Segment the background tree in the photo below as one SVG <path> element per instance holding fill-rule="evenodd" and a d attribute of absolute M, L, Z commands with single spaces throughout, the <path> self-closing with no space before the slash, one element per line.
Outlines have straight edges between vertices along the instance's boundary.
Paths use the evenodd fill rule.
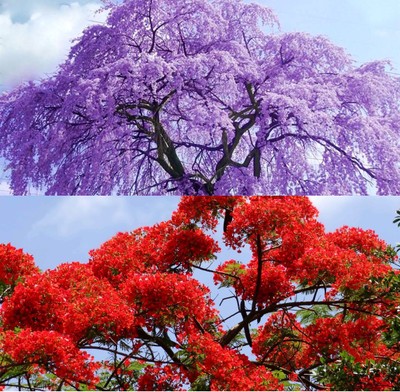
<path fill-rule="evenodd" d="M 365 194 L 372 190 L 382 194 L 400 194 L 398 149 L 400 81 L 386 72 L 387 63 L 375 62 L 355 67 L 347 54 L 324 38 L 303 33 L 273 34 L 265 32 L 278 23 L 270 9 L 236 0 L 187 0 L 178 2 L 170 0 L 126 0 L 121 2 L 106 1 L 109 17 L 106 24 L 89 27 L 75 43 L 67 60 L 53 77 L 23 85 L 0 98 L 0 153 L 7 159 L 12 192 L 23 195 L 33 186 L 51 194 L 255 194 Z"/>
<path fill-rule="evenodd" d="M 2 294 L 0 329 L 0 385 L 19 389 L 114 390 L 128 389 L 161 390 L 191 389 L 196 390 L 272 390 L 291 389 L 398 390 L 400 386 L 399 363 L 399 275 L 393 264 L 397 259 L 393 250 L 372 231 L 344 227 L 332 233 L 325 233 L 323 225 L 316 220 L 317 212 L 308 199 L 299 197 L 206 197 L 183 198 L 171 220 L 127 233 L 119 233 L 90 254 L 89 263 L 65 263 L 53 270 L 39 272 L 29 256 L 9 245 L 0 246 Z M 212 235 L 227 212 L 231 218 L 224 225 L 223 245 L 239 252 L 250 248 L 249 258 L 237 254 L 237 258 L 216 264 L 211 264 L 221 246 Z M 212 301 L 210 289 L 198 280 L 199 274 L 204 282 L 211 284 L 209 276 L 219 285 L 220 306 Z"/>

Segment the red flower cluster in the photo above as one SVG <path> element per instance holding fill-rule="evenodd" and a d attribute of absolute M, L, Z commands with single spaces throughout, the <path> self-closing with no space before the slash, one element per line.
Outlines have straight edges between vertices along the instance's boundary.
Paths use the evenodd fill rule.
<path fill-rule="evenodd" d="M 257 305 L 267 307 L 291 296 L 294 292 L 294 286 L 291 282 L 285 267 L 281 265 L 276 265 L 268 261 L 263 261 L 260 274 L 257 267 L 257 260 L 252 259 L 246 266 L 241 266 L 231 262 L 225 263 L 217 269 L 217 272 L 214 278 L 214 282 L 227 282 L 231 279 L 232 281 L 230 285 L 234 287 L 236 292 L 243 300 L 250 301 L 254 299 Z M 239 278 L 232 280 L 231 276 L 232 272 Z M 236 270 L 230 266 L 237 265 Z"/>
<path fill-rule="evenodd" d="M 155 366 L 147 366 L 143 374 L 139 377 L 138 382 L 138 389 L 145 391 L 156 391 L 179 390 L 183 389 L 184 385 L 187 381 L 185 374 L 181 370 L 179 366 L 169 365 L 162 366 L 157 365 Z"/>
<path fill-rule="evenodd" d="M 2 310 L 3 327 L 7 330 L 18 328 L 27 328 L 37 331 L 56 331 L 63 334 L 74 342 L 101 337 L 107 339 L 111 337 L 118 339 L 127 336 L 131 336 L 134 330 L 133 325 L 133 312 L 125 302 L 107 281 L 97 279 L 93 274 L 88 265 L 75 263 L 61 265 L 56 269 L 27 279 L 24 285 L 17 285 L 12 296 L 5 301 Z"/>
<path fill-rule="evenodd" d="M 353 357 L 357 363 L 362 363 L 389 354 L 389 350 L 382 342 L 381 337 L 385 324 L 382 320 L 374 316 L 367 316 L 351 321 L 344 321 L 340 315 L 335 317 L 321 318 L 315 321 L 315 323 L 303 329 L 302 334 L 305 345 L 302 354 L 302 361 L 308 361 L 312 363 L 317 361 L 321 352 L 326 357 L 332 359 L 338 359 L 341 352 L 345 351 Z"/>
<path fill-rule="evenodd" d="M 303 329 L 293 313 L 288 313 L 280 311 L 270 316 L 264 326 L 259 328 L 256 336 L 254 336 L 252 351 L 261 363 L 267 362 L 282 368 L 288 368 L 291 372 L 302 366 L 300 357 L 302 350 L 302 344 L 301 334 Z"/>
<path fill-rule="evenodd" d="M 212 197 L 196 196 L 189 196 L 181 199 L 178 210 L 173 213 L 172 220 L 173 224 L 188 226 L 196 224 L 200 224 L 203 228 L 212 230 L 215 229 L 218 223 L 218 219 L 221 218 L 226 210 L 231 211 L 240 203 L 245 199 L 239 196 L 235 197 L 216 196 Z"/>
<path fill-rule="evenodd" d="M 39 270 L 35 264 L 32 256 L 23 252 L 22 249 L 17 249 L 10 244 L 0 244 L 0 283 L 7 285 L 15 285 L 17 281 L 26 277 L 34 274 L 39 272 Z"/>
<path fill-rule="evenodd" d="M 59 379 L 66 379 L 70 382 L 81 382 L 93 387 L 98 383 L 98 378 L 95 373 L 99 366 L 90 355 L 85 352 L 80 350 L 67 338 L 63 335 L 51 330 L 45 331 L 34 331 L 26 329 L 16 333 L 9 331 L 5 332 L 1 346 L 1 350 L 7 354 L 13 362 L 17 365 L 27 366 L 27 370 L 28 374 L 38 371 L 41 373 L 49 372 L 54 373 Z"/>
<path fill-rule="evenodd" d="M 200 334 L 194 331 L 187 336 L 187 343 L 189 350 L 191 360 L 195 368 L 188 376 L 191 381 L 195 381 L 207 376 L 210 380 L 210 384 L 211 390 L 283 390 L 283 386 L 279 384 L 277 380 L 270 371 L 262 367 L 256 366 L 250 361 L 248 357 L 239 353 L 235 350 L 228 347 L 223 347 L 208 333 Z"/>
<path fill-rule="evenodd" d="M 212 303 L 209 297 L 209 289 L 194 279 L 189 276 L 180 274 L 157 273 L 151 274 L 142 274 L 134 273 L 130 274 L 121 289 L 121 293 L 135 313 L 136 323 L 150 327 L 155 324 L 162 327 L 169 326 L 183 326 L 188 322 L 192 324 L 194 320 L 202 325 L 206 323 L 210 323 L 214 322 L 216 318 L 216 314 L 212 307 Z"/>
<path fill-rule="evenodd" d="M 282 390 L 285 384 L 300 384 L 305 388 L 356 388 L 400 389 L 397 364 L 400 359 L 398 320 L 400 276 L 391 266 L 396 257 L 391 249 L 371 231 L 345 227 L 332 233 L 325 233 L 323 226 L 316 220 L 317 212 L 308 199 L 299 197 L 218 197 L 198 198 L 188 197 L 183 199 L 170 221 L 138 229 L 130 233 L 120 233 L 91 253 L 88 264 L 67 263 L 41 274 L 29 256 L 9 245 L 0 245 L 0 287 L 5 288 L 0 311 L 0 386 L 22 386 L 28 389 L 87 388 L 110 390 L 138 388 L 144 390 L 191 389 L 236 390 Z M 207 230 L 215 231 L 222 220 L 224 246 L 237 251 L 251 249 L 248 261 L 239 253 L 237 259 L 210 265 L 220 247 Z M 220 300 L 221 314 L 211 298 L 211 290 L 199 281 L 208 273 L 222 287 Z M 95 359 L 87 353 L 108 353 L 108 360 L 101 360 L 103 354 L 97 354 Z"/>
<path fill-rule="evenodd" d="M 119 233 L 96 250 L 90 252 L 91 257 L 90 264 L 97 277 L 108 279 L 112 285 L 117 286 L 125 280 L 130 270 L 138 273 L 179 271 L 186 272 L 190 270 L 190 264 L 212 259 L 219 248 L 215 240 L 198 228 L 177 227 L 170 222 L 164 222 L 151 227 L 144 227 L 129 233 Z"/>

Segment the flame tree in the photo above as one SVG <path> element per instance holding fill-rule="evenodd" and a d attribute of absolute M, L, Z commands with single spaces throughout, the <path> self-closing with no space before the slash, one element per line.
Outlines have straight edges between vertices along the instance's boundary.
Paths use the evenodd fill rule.
<path fill-rule="evenodd" d="M 400 279 L 394 264 L 397 259 L 394 251 L 372 231 L 345 227 L 328 234 L 316 219 L 317 211 L 306 197 L 184 197 L 170 220 L 128 233 L 120 233 L 91 252 L 89 263 L 67 263 L 41 273 L 30 256 L 8 244 L 0 247 L 1 316 L 0 321 L 0 385 L 19 389 L 118 390 L 132 389 L 149 390 L 282 390 L 286 388 L 359 390 L 398 390 L 400 386 L 399 365 L 399 299 Z M 220 303 L 214 303 L 209 287 L 197 277 L 198 272 L 219 287 Z M 215 260 L 221 245 L 237 251 L 237 258 L 224 261 Z M 222 242 L 217 241 L 213 231 L 225 228 Z"/>

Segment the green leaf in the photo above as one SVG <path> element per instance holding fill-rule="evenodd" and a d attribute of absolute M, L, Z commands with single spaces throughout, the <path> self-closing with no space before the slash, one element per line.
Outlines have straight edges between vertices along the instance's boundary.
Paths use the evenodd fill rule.
<path fill-rule="evenodd" d="M 305 325 L 305 326 L 309 325 L 314 324 L 317 319 L 324 318 L 332 317 L 333 315 L 331 310 L 325 305 L 316 305 L 308 309 L 303 309 L 296 312 L 297 317 L 299 317 L 301 324 Z"/>

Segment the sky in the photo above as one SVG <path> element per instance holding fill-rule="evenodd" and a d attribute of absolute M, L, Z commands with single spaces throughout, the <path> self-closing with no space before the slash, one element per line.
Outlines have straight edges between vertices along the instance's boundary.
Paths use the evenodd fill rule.
<path fill-rule="evenodd" d="M 66 58 L 73 39 L 79 36 L 85 27 L 96 22 L 100 23 L 104 21 L 105 15 L 95 14 L 101 4 L 96 0 L 0 0 L 0 89 L 7 90 L 24 80 L 43 77 L 54 73 L 58 65 Z"/>
<path fill-rule="evenodd" d="M 391 60 L 395 68 L 393 72 L 400 73 L 400 2 L 395 0 L 281 0 L 260 0 L 259 3 L 267 5 L 275 11 L 281 23 L 282 31 L 304 31 L 316 35 L 324 35 L 337 45 L 345 48 L 352 56 L 356 65 L 375 60 Z"/>
<path fill-rule="evenodd" d="M 118 232 L 131 231 L 138 227 L 152 225 L 158 222 L 169 219 L 179 203 L 179 197 L 47 197 L 43 196 L 31 197 L 5 197 L 0 197 L 0 243 L 9 243 L 33 255 L 38 266 L 43 270 L 56 267 L 59 263 L 74 261 L 86 262 L 90 250 L 98 247 Z M 312 197 L 311 200 L 320 212 L 319 220 L 325 225 L 327 231 L 332 231 L 344 225 L 359 227 L 366 229 L 374 229 L 378 235 L 392 245 L 396 245 L 400 240 L 400 229 L 392 222 L 400 205 L 400 197 L 355 197 Z M 232 257 L 223 252 L 218 261 L 224 261 Z M 237 257 L 247 257 L 245 254 Z"/>

